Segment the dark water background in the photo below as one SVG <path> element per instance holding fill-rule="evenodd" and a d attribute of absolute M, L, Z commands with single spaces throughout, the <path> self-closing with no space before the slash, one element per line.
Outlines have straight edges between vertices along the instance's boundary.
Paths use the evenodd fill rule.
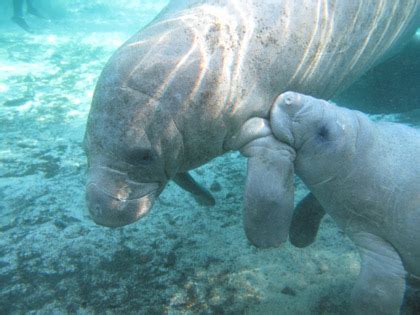
<path fill-rule="evenodd" d="M 205 187 L 210 187 L 218 202 L 216 207 L 208 208 L 197 205 L 192 198 L 173 185 L 169 185 L 158 201 L 151 214 L 141 222 L 121 229 L 108 229 L 94 225 L 87 214 L 84 199 L 84 187 L 86 163 L 81 144 L 93 89 L 102 68 L 112 53 L 131 35 L 149 22 L 167 1 L 43 1 L 34 2 L 48 20 L 27 16 L 27 21 L 35 33 L 28 34 L 10 21 L 12 13 L 11 1 L 1 1 L 0 9 L 0 314 L 106 313 L 114 314 L 253 313 L 272 314 L 280 311 L 285 314 L 339 314 L 347 305 L 349 293 L 359 269 L 359 258 L 352 245 L 335 226 L 331 219 L 325 218 L 317 242 L 303 251 L 288 244 L 281 250 L 258 251 L 246 241 L 242 228 L 241 214 L 245 161 L 238 153 L 230 153 L 192 172 Z M 370 71 L 352 87 L 335 100 L 341 104 L 371 113 L 375 119 L 399 121 L 418 126 L 420 119 L 420 32 L 400 55 Z M 298 183 L 297 193 L 299 199 L 306 193 Z"/>

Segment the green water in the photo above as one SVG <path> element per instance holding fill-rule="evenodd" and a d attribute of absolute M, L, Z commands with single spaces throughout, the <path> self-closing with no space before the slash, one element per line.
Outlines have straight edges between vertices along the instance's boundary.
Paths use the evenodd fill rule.
<path fill-rule="evenodd" d="M 152 20 L 168 1 L 64 1 L 34 1 L 47 19 L 26 15 L 26 20 L 34 33 L 28 33 L 10 21 L 12 14 L 11 0 L 0 3 L 0 314 L 239 314 L 247 312 L 265 314 L 337 314 L 347 307 L 349 293 L 358 273 L 359 259 L 353 245 L 336 227 L 330 218 L 326 218 L 318 242 L 304 251 L 297 250 L 287 243 L 280 251 L 259 251 L 248 244 L 243 232 L 241 213 L 246 162 L 236 151 L 192 172 L 204 186 L 210 187 L 219 204 L 211 209 L 197 205 L 191 197 L 171 183 L 162 195 L 150 215 L 143 222 L 120 229 L 105 229 L 94 224 L 87 213 L 84 197 L 86 159 L 81 145 L 93 91 L 99 74 L 112 53 L 128 38 Z M 399 121 L 419 125 L 419 79 L 410 90 L 412 95 L 405 111 L 389 109 L 380 114 L 374 106 L 362 105 L 378 119 Z M 354 99 L 359 90 L 351 90 L 342 98 L 343 102 Z M 367 77 L 358 83 L 365 93 L 372 81 Z M 306 191 L 298 182 L 297 197 L 302 198 Z M 419 77 L 418 68 L 414 68 L 411 80 Z M 418 67 L 418 61 L 408 58 L 404 60 Z M 414 53 L 418 52 L 418 44 L 413 44 Z M 393 73 L 398 81 L 401 73 Z"/>

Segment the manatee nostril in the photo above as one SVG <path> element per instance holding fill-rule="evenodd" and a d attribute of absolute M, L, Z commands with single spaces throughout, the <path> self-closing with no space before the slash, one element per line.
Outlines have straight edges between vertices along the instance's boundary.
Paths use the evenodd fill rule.
<path fill-rule="evenodd" d="M 289 106 L 293 104 L 296 98 L 296 96 L 294 92 L 285 92 L 284 95 L 284 103 L 285 105 L 289 105 Z"/>

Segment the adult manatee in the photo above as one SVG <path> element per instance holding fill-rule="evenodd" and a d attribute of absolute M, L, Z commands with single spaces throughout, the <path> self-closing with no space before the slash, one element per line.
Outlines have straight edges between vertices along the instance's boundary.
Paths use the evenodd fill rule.
<path fill-rule="evenodd" d="M 183 187 L 197 195 L 208 204 L 214 202 L 207 192 L 196 185 L 187 172 L 230 150 L 236 150 L 255 139 L 266 135 L 269 128 L 256 118 L 268 116 L 270 108 L 277 96 L 285 90 L 302 92 L 327 99 L 362 75 L 367 70 L 408 40 L 415 29 L 420 7 L 419 0 L 335 1 L 315 0 L 305 1 L 215 0 L 187 1 L 177 0 L 170 3 L 157 18 L 130 39 L 116 51 L 103 70 L 96 87 L 88 120 L 85 143 L 89 167 L 87 187 L 87 203 L 92 217 L 97 223 L 108 226 L 119 226 L 132 223 L 148 212 L 168 181 L 173 178 Z M 249 161 L 246 187 L 245 228 L 248 237 L 255 245 L 265 247 L 279 245 L 287 236 L 291 215 L 276 210 L 294 201 L 269 196 L 283 196 L 281 181 L 290 170 L 280 168 L 275 154 L 272 160 L 256 147 Z"/>
<path fill-rule="evenodd" d="M 398 314 L 403 300 L 406 279 L 420 279 L 420 131 L 401 124 L 385 122 L 373 122 L 363 113 L 346 109 L 316 98 L 296 93 L 289 92 L 281 95 L 272 107 L 270 124 L 276 139 L 282 143 L 273 148 L 283 153 L 285 163 L 292 163 L 296 173 L 308 187 L 312 193 L 305 199 L 304 203 L 313 205 L 315 213 L 319 213 L 319 206 L 332 216 L 339 225 L 354 242 L 359 250 L 361 257 L 361 270 L 352 294 L 351 304 L 354 314 Z M 291 209 L 284 209 L 288 214 Z"/>

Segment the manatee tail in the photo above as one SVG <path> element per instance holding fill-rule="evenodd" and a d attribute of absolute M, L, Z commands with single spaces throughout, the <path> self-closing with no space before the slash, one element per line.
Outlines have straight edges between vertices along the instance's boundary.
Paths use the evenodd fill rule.
<path fill-rule="evenodd" d="M 13 16 L 12 19 L 13 23 L 14 22 L 23 29 L 29 33 L 32 33 L 32 30 L 27 23 L 23 17 L 19 16 Z"/>

